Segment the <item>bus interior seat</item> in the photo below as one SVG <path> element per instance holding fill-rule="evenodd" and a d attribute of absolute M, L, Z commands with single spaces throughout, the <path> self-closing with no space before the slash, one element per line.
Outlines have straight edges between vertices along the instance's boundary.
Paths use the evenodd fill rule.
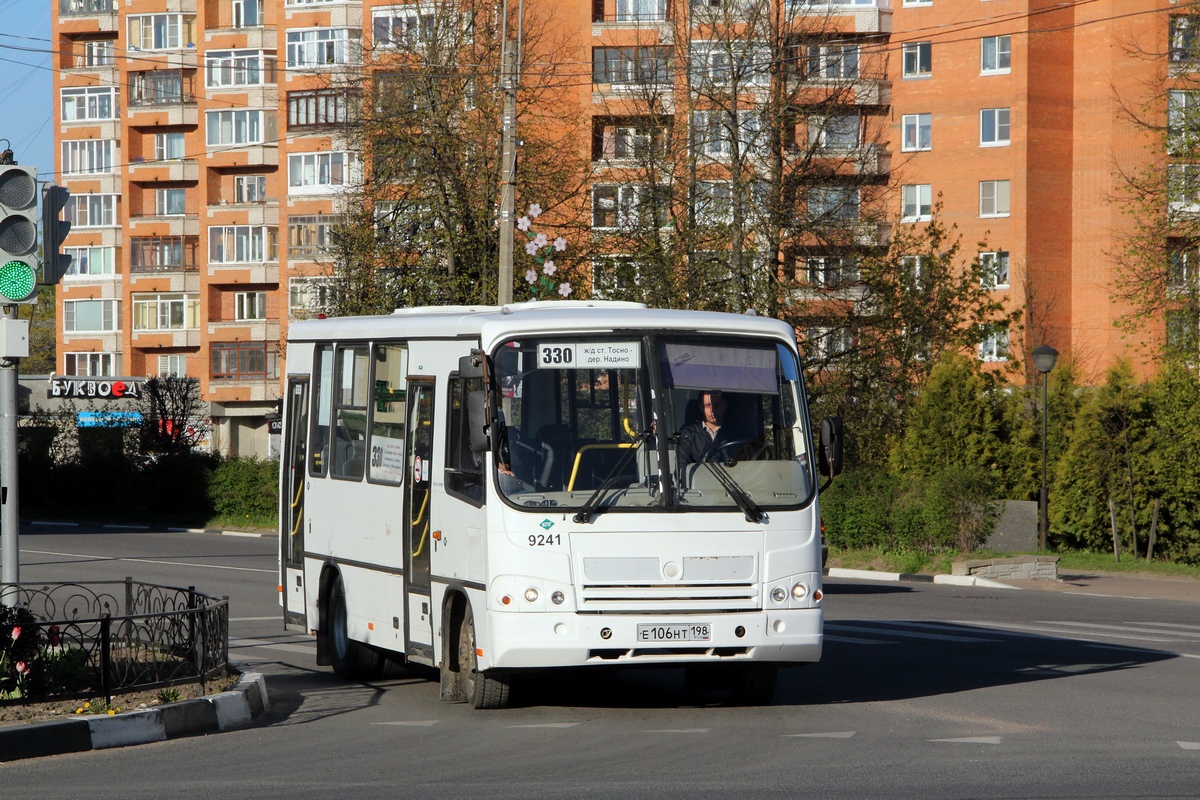
<path fill-rule="evenodd" d="M 566 425 L 544 425 L 536 434 L 536 440 L 539 446 L 534 454 L 541 460 L 540 471 L 538 475 L 540 488 L 549 491 L 561 490 L 565 487 L 567 471 L 571 463 L 571 431 Z"/>

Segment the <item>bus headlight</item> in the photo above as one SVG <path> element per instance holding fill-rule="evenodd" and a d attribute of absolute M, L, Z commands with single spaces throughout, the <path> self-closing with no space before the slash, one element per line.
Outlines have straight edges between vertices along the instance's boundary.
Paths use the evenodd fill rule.
<path fill-rule="evenodd" d="M 808 594 L 808 587 L 803 583 L 796 583 L 792 588 L 792 594 L 795 599 L 800 600 L 804 599 Z"/>
<path fill-rule="evenodd" d="M 771 595 L 772 599 L 777 603 L 781 603 L 785 601 L 787 596 L 785 589 L 782 587 L 777 587 L 772 590 Z"/>

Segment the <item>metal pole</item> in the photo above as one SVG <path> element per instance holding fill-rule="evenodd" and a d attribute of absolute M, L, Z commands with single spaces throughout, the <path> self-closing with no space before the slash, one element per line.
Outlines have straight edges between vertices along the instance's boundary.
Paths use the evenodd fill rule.
<path fill-rule="evenodd" d="M 17 454 L 18 385 L 18 358 L 0 357 L 0 583 L 19 584 L 19 492 Z M 15 320 L 17 316 L 15 306 L 4 306 L 2 318 L 6 320 Z"/>
<path fill-rule="evenodd" d="M 1048 498 L 1047 483 L 1047 424 L 1048 412 L 1047 395 L 1048 373 L 1043 373 L 1042 434 L 1041 450 L 1042 464 L 1042 469 L 1039 511 L 1039 549 L 1045 552 L 1048 548 L 1048 515 L 1047 502 Z"/>
<path fill-rule="evenodd" d="M 502 92 L 503 96 L 502 127 L 501 200 L 500 204 L 498 302 L 501 306 L 513 301 L 513 264 L 515 213 L 516 120 L 516 50 L 505 29 L 502 59 Z"/>

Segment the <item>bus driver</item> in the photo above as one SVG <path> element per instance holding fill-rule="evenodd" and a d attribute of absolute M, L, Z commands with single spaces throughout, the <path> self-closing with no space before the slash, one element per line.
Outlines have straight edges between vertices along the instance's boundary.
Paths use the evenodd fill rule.
<path fill-rule="evenodd" d="M 681 463 L 691 463 L 711 460 L 731 441 L 729 429 L 724 425 L 727 402 L 721 391 L 703 391 L 699 399 L 702 418 L 684 426 L 679 433 L 679 451 Z"/>

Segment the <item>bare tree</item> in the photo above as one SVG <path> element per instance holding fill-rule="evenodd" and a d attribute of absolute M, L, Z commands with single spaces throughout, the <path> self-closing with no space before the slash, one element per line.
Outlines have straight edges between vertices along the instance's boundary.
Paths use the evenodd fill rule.
<path fill-rule="evenodd" d="M 168 375 L 148 379 L 144 385 L 140 402 L 142 420 L 140 428 L 143 452 L 166 455 L 190 452 L 195 446 L 207 438 L 210 429 L 203 419 L 208 415 L 200 394 L 199 381 L 194 378 Z"/>

